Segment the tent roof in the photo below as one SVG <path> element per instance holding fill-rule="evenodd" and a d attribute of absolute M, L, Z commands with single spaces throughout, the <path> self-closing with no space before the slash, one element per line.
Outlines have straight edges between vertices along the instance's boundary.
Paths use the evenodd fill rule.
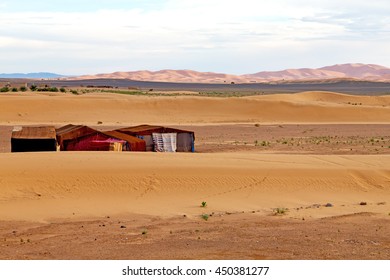
<path fill-rule="evenodd" d="M 130 127 L 126 128 L 122 128 L 118 130 L 123 131 L 135 133 L 150 131 L 159 130 L 164 128 L 161 126 L 142 125 L 139 125 L 137 126 Z"/>
<path fill-rule="evenodd" d="M 57 135 L 60 136 L 70 133 L 72 133 L 79 130 L 83 130 L 83 129 L 89 133 L 95 132 L 97 131 L 89 127 L 82 125 L 78 125 L 68 124 L 68 125 L 61 127 L 57 129 L 56 130 Z"/>
<path fill-rule="evenodd" d="M 149 125 L 143 124 L 145 125 L 133 126 L 135 127 L 121 128 L 116 131 L 118 131 L 133 134 L 147 134 L 155 132 L 164 133 L 169 133 L 173 132 L 182 133 L 194 133 L 191 131 L 181 130 L 179 129 L 171 128 L 160 126 L 155 126 Z"/>
<path fill-rule="evenodd" d="M 124 140 L 128 142 L 129 143 L 141 143 L 145 141 L 143 140 L 138 138 L 127 134 L 116 131 L 103 131 L 105 132 L 101 132 L 101 133 L 106 135 L 120 140 Z"/>
<path fill-rule="evenodd" d="M 15 139 L 56 139 L 56 131 L 54 126 L 50 126 L 30 127 L 25 127 L 15 126 L 12 132 L 12 138 Z"/>

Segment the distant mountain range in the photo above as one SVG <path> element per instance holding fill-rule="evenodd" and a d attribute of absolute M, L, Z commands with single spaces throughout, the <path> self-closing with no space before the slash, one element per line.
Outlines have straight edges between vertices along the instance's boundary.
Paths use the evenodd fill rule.
<path fill-rule="evenodd" d="M 376 81 L 381 82 L 390 81 L 390 68 L 378 65 L 370 64 L 357 64 L 340 64 L 314 69 L 307 68 L 295 69 L 290 69 L 279 71 L 265 71 L 252 74 L 238 75 L 233 75 L 221 73 L 205 72 L 199 72 L 191 70 L 178 70 L 142 71 L 118 72 L 107 74 L 87 75 L 78 77 L 75 79 L 128 79 L 142 81 L 169 82 L 202 83 L 262 83 L 277 82 L 279 83 L 297 81 L 318 81 L 340 79 L 345 79 L 371 81 Z"/>
<path fill-rule="evenodd" d="M 52 79 L 66 77 L 63 75 L 56 74 L 54 73 L 40 72 L 38 73 L 12 73 L 10 74 L 0 73 L 0 78 L 12 79 L 12 78 L 31 79 Z"/>

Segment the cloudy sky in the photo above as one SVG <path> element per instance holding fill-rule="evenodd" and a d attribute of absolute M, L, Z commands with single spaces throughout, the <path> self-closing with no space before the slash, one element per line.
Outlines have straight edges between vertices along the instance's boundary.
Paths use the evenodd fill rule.
<path fill-rule="evenodd" d="M 378 64 L 390 67 L 390 0 L 271 0 L 161 0 L 61 0 L 35 0 L 0 0 L 0 73 L 27 72 L 38 72 L 43 71 L 77 75 L 139 70 L 184 69 L 241 74 L 252 73 L 265 70 L 280 70 L 288 68 L 319 67 L 340 63 L 358 62 Z"/>

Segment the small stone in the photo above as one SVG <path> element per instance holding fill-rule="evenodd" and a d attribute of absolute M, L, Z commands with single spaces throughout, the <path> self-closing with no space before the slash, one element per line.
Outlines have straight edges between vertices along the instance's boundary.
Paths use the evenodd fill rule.
<path fill-rule="evenodd" d="M 121 226 L 119 227 L 121 228 L 125 228 L 127 227 L 123 225 Z"/>
<path fill-rule="evenodd" d="M 324 206 L 327 207 L 333 207 L 333 204 L 329 203 L 328 203 Z"/>
<path fill-rule="evenodd" d="M 363 206 L 367 205 L 367 202 L 360 202 L 360 205 Z"/>

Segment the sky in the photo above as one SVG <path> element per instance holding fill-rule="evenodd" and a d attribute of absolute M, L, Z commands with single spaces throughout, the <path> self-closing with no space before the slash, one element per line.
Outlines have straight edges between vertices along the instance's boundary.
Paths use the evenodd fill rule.
<path fill-rule="evenodd" d="M 220 0 L 93 0 L 35 0 L 0 0 L 0 73 L 51 72 L 68 75 L 107 73 L 122 71 L 177 69 L 188 69 L 206 72 L 217 72 L 233 74 L 244 74 L 293 68 L 313 68 L 344 63 L 371 63 L 390 67 L 390 0 L 242 0 L 238 1 Z"/>

